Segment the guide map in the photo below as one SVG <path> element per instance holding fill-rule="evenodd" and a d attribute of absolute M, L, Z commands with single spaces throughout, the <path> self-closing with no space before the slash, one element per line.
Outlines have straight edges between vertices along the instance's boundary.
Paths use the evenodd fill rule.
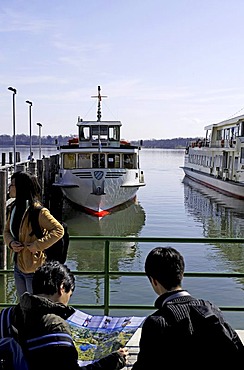
<path fill-rule="evenodd" d="M 101 358 L 125 345 L 145 319 L 145 317 L 137 317 L 133 316 L 123 317 L 90 315 L 79 310 L 76 310 L 74 314 L 67 320 L 70 326 L 73 338 L 78 354 L 79 365 L 86 365 Z"/>

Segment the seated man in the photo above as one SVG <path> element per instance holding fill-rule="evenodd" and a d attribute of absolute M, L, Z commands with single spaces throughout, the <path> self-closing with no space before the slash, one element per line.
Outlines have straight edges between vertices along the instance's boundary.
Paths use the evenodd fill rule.
<path fill-rule="evenodd" d="M 80 367 L 77 362 L 78 358 L 78 354 L 72 339 L 70 329 L 66 320 L 74 313 L 74 309 L 68 306 L 69 300 L 75 288 L 75 281 L 74 276 L 67 266 L 63 265 L 56 261 L 50 261 L 41 266 L 35 271 L 33 279 L 33 294 L 26 292 L 20 298 L 20 303 L 12 309 L 11 324 L 17 329 L 20 341 L 25 351 L 25 355 L 28 361 L 29 366 L 29 370 L 39 369 L 48 370 L 75 370 L 79 369 L 86 370 L 118 370 L 122 368 L 126 365 L 128 355 L 128 351 L 125 347 L 89 365 Z"/>
<path fill-rule="evenodd" d="M 182 281 L 184 273 L 185 263 L 182 255 L 172 247 L 157 247 L 149 252 L 145 262 L 145 272 L 153 289 L 158 296 L 155 302 L 156 311 L 147 317 L 143 323 L 137 360 L 131 370 L 144 370 L 179 369 L 184 362 L 187 370 L 199 368 L 206 369 L 217 369 L 238 368 L 244 359 L 244 348 L 240 338 L 233 328 L 228 324 L 219 308 L 209 301 L 192 297 L 189 292 L 182 288 Z"/>

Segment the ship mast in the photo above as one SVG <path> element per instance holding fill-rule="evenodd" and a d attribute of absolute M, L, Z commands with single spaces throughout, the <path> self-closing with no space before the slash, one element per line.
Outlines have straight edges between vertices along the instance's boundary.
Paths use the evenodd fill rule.
<path fill-rule="evenodd" d="M 102 98 L 106 98 L 108 96 L 102 96 L 100 92 L 101 91 L 101 87 L 99 85 L 98 87 L 98 95 L 96 96 L 90 96 L 93 98 L 97 98 L 98 100 L 97 118 L 97 121 L 100 122 L 101 120 L 102 115 L 101 114 L 101 102 Z"/>

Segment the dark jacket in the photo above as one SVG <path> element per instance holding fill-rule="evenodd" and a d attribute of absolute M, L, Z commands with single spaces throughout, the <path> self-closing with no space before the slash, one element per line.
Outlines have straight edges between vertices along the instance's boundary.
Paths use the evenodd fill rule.
<path fill-rule="evenodd" d="M 60 303 L 56 303 L 46 298 L 32 295 L 27 292 L 21 296 L 19 305 L 15 306 L 12 315 L 11 321 L 13 325 L 18 331 L 20 341 L 24 347 L 27 340 L 49 334 L 54 334 L 54 344 L 50 346 L 45 346 L 26 352 L 25 354 L 29 362 L 30 370 L 75 370 L 79 369 L 86 370 L 94 370 L 98 369 L 105 370 L 118 370 L 125 366 L 124 358 L 115 352 L 92 364 L 80 368 L 77 362 L 78 358 L 78 353 L 71 338 L 69 345 L 63 345 L 58 336 L 64 334 L 64 338 L 70 338 L 71 334 L 69 326 L 66 320 L 74 313 L 74 309 L 70 306 L 66 306 Z"/>
<path fill-rule="evenodd" d="M 197 306 L 198 309 L 206 310 L 217 317 L 216 321 L 220 320 L 231 338 L 231 347 L 233 342 L 240 349 L 239 353 L 243 361 L 243 346 L 241 340 L 237 334 L 224 319 L 222 314 L 218 307 L 207 301 L 191 297 L 188 292 L 182 290 L 183 295 L 173 299 L 176 292 L 172 292 L 161 295 L 155 302 L 155 306 L 158 310 L 151 315 L 147 317 L 143 324 L 142 329 L 139 347 L 139 352 L 137 360 L 131 370 L 146 370 L 151 369 L 156 370 L 169 369 L 179 369 L 184 362 L 187 369 L 195 369 L 201 367 L 225 369 L 226 364 L 230 359 L 229 353 L 222 348 L 218 351 L 220 342 L 213 335 L 214 330 L 211 326 L 207 328 L 206 322 L 206 318 L 197 319 L 197 323 L 191 312 L 194 310 L 189 306 Z M 237 366 L 240 359 L 234 358 Z M 231 369 L 236 367 L 231 362 Z M 201 325 L 201 333 L 199 336 L 199 329 Z"/>

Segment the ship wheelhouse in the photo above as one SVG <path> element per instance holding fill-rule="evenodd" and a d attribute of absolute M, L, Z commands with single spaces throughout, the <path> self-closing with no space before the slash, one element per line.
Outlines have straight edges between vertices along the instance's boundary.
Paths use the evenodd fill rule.
<path fill-rule="evenodd" d="M 79 116 L 77 125 L 79 133 L 79 147 L 111 147 L 115 148 L 116 147 L 120 147 L 120 129 L 121 125 L 122 125 L 120 121 L 83 121 Z"/>
<path fill-rule="evenodd" d="M 84 121 L 78 116 L 78 137 L 73 139 L 69 140 L 69 145 L 61 148 L 61 167 L 64 169 L 91 169 L 95 168 L 114 169 L 138 169 L 138 147 L 132 145 L 128 142 L 120 140 L 120 133 L 121 121 Z"/>

